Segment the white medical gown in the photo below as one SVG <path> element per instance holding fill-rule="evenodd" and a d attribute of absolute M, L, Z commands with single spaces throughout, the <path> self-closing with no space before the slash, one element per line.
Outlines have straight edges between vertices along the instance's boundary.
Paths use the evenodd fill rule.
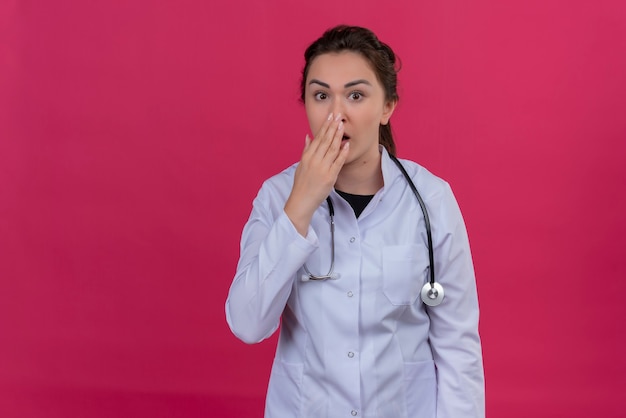
<path fill-rule="evenodd" d="M 466 229 L 456 200 L 448 184 L 414 162 L 401 160 L 428 207 L 433 237 L 436 279 L 446 290 L 442 305 L 428 308 L 420 301 L 420 290 L 428 280 L 428 251 L 424 220 L 419 204 L 403 176 L 381 146 L 384 187 L 378 191 L 357 220 L 350 205 L 334 191 L 330 194 L 335 208 L 335 280 L 305 281 L 304 262 L 313 274 L 327 274 L 331 262 L 329 214 L 326 202 L 315 212 L 306 237 L 299 235 L 283 209 L 292 187 L 296 164 L 265 181 L 254 202 L 252 212 L 242 234 L 240 258 L 226 304 L 226 317 L 233 333 L 248 344 L 266 339 L 280 327 L 280 335 L 266 398 L 265 418 L 322 418 L 326 417 L 401 418 L 484 418 L 484 378 L 478 325 L 479 313 L 474 272 Z"/>

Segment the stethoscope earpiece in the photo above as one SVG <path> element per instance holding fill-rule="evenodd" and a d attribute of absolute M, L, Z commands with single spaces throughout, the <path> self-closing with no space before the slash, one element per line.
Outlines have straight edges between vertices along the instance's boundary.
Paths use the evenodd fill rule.
<path fill-rule="evenodd" d="M 438 306 L 443 301 L 444 295 L 444 289 L 440 284 L 436 282 L 432 284 L 430 282 L 425 284 L 422 288 L 421 293 L 421 298 L 424 304 L 431 306 Z"/>

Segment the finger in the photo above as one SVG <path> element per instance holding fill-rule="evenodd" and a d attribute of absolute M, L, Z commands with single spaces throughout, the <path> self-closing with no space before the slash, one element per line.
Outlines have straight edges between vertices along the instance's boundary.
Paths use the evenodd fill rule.
<path fill-rule="evenodd" d="M 340 120 L 337 125 L 337 127 L 331 139 L 328 147 L 326 151 L 326 156 L 329 156 L 333 161 L 337 156 L 340 151 L 341 143 L 343 136 L 344 130 L 344 126 L 343 121 Z"/>
<path fill-rule="evenodd" d="M 334 117 L 333 113 L 331 112 L 318 131 L 315 136 L 315 139 L 323 139 L 327 133 L 333 123 Z"/>
<path fill-rule="evenodd" d="M 327 146 L 324 145 L 326 136 L 333 119 L 331 113 L 326 120 L 318 130 L 313 139 L 307 134 L 308 142 L 305 138 L 305 147 L 303 151 L 303 159 L 306 155 L 307 160 L 311 159 L 315 160 L 320 159 L 325 155 Z"/>
<path fill-rule="evenodd" d="M 305 136 L 305 143 L 303 148 L 302 155 L 301 159 L 302 159 L 307 155 L 308 151 L 311 147 L 311 139 L 309 135 L 307 133 Z"/>
<path fill-rule="evenodd" d="M 351 143 L 348 142 L 344 143 L 339 152 L 336 159 L 333 161 L 332 166 L 333 171 L 338 174 L 341 169 L 345 163 L 346 160 L 349 153 L 349 148 L 350 144 Z"/>
<path fill-rule="evenodd" d="M 321 155 L 326 155 L 333 143 L 338 133 L 340 125 L 342 130 L 343 128 L 342 116 L 339 112 L 333 119 L 330 123 L 324 135 L 320 139 L 320 143 L 319 145 L 323 154 Z M 334 150 L 336 153 L 337 149 Z"/>

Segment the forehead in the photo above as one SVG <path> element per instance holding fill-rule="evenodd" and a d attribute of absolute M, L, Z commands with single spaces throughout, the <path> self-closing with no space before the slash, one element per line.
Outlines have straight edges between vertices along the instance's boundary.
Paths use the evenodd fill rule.
<path fill-rule="evenodd" d="M 337 83 L 342 85 L 347 82 L 360 79 L 364 79 L 370 81 L 372 85 L 377 84 L 377 80 L 376 75 L 367 59 L 358 53 L 350 51 L 344 51 L 336 53 L 327 53 L 317 56 L 312 62 L 309 68 L 307 76 L 307 81 L 314 79 L 331 84 Z"/>

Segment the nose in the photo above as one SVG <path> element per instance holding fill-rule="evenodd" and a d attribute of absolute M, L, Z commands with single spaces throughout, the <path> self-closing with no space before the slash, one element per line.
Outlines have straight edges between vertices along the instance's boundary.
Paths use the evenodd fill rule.
<path fill-rule="evenodd" d="M 339 98 L 335 98 L 331 106 L 331 111 L 334 115 L 341 114 L 342 119 L 345 123 L 345 109 L 343 101 Z"/>

